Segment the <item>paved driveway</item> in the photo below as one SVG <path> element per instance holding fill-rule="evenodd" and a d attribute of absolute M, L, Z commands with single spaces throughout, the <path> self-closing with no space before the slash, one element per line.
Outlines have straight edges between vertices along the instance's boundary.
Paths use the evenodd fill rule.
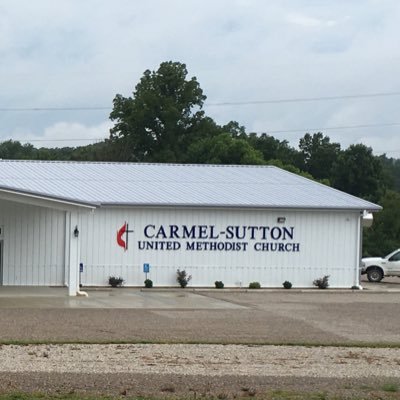
<path fill-rule="evenodd" d="M 308 291 L 282 290 L 228 291 L 212 290 L 195 293 L 189 290 L 161 291 L 149 291 L 143 292 L 138 289 L 121 289 L 90 292 L 90 298 L 69 298 L 63 289 L 49 289 L 47 297 L 32 295 L 29 299 L 17 295 L 5 297 L 1 287 L 0 305 L 0 341 L 61 341 L 112 342 L 118 341 L 135 342 L 173 342 L 186 343 L 191 342 L 210 343 L 319 343 L 324 344 L 383 343 L 400 345 L 400 292 L 371 290 L 355 291 L 314 290 Z"/>

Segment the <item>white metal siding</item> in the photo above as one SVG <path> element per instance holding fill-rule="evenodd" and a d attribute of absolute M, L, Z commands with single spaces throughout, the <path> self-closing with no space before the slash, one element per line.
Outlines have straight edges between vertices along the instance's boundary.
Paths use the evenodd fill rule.
<path fill-rule="evenodd" d="M 0 223 L 3 227 L 3 285 L 64 285 L 64 258 L 65 236 L 65 212 L 39 207 L 4 201 L 0 201 Z"/>
<path fill-rule="evenodd" d="M 126 281 L 126 285 L 142 286 L 145 278 L 143 271 L 143 263 L 150 263 L 151 267 L 149 278 L 153 280 L 155 286 L 176 286 L 176 268 L 184 269 L 193 276 L 191 286 L 213 286 L 215 280 L 222 280 L 226 286 L 247 286 L 250 281 L 259 281 L 263 287 L 281 287 L 283 281 L 288 280 L 296 287 L 311 287 L 314 279 L 330 274 L 330 283 L 332 287 L 351 287 L 355 282 L 355 270 L 357 266 L 357 246 L 359 213 L 353 212 L 313 212 L 212 209 L 159 209 L 155 208 L 139 209 L 102 208 L 91 214 L 83 214 L 80 232 L 81 246 L 81 259 L 84 264 L 83 285 L 106 285 L 109 276 L 115 275 L 122 276 Z M 294 227 L 294 242 L 300 243 L 300 252 L 257 252 L 253 250 L 254 241 L 249 240 L 248 251 L 188 251 L 183 248 L 179 250 L 138 250 L 136 246 L 137 240 L 149 240 L 143 237 L 143 229 L 147 224 L 162 225 L 215 225 L 218 231 L 229 225 L 261 225 Z M 129 247 L 126 252 L 116 244 L 116 233 L 126 220 L 129 224 L 129 228 L 135 231 L 129 235 Z M 276 224 L 279 216 L 286 217 L 285 224 Z"/>

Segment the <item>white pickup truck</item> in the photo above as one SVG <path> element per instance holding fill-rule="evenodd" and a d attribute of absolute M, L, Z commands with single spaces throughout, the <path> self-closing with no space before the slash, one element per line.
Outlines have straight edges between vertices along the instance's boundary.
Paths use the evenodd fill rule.
<path fill-rule="evenodd" d="M 383 258 L 378 257 L 364 258 L 361 261 L 361 274 L 367 274 L 368 280 L 371 282 L 379 282 L 386 276 L 395 276 L 400 277 L 400 249 L 398 249 Z"/>

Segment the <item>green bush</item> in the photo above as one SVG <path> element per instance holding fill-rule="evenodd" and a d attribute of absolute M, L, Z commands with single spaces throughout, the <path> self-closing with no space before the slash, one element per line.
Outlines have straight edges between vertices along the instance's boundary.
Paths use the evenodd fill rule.
<path fill-rule="evenodd" d="M 260 289 L 261 287 L 260 283 L 258 282 L 250 282 L 249 284 L 249 288 L 252 289 Z"/>
<path fill-rule="evenodd" d="M 109 278 L 109 285 L 111 285 L 113 287 L 121 287 L 124 281 L 125 280 L 121 277 L 111 276 Z"/>
<path fill-rule="evenodd" d="M 224 283 L 221 281 L 215 281 L 215 287 L 218 289 L 220 289 L 224 288 Z"/>
<path fill-rule="evenodd" d="M 328 281 L 330 276 L 328 275 L 327 275 L 322 278 L 317 279 L 313 281 L 313 285 L 318 287 L 320 289 L 325 289 L 330 286 L 329 285 Z"/>
<path fill-rule="evenodd" d="M 185 288 L 188 284 L 189 282 L 192 278 L 192 276 L 187 274 L 188 273 L 184 270 L 182 270 L 182 271 L 178 269 L 177 272 L 177 281 L 181 287 L 181 288 Z"/>
<path fill-rule="evenodd" d="M 292 283 L 288 281 L 284 281 L 283 284 L 282 284 L 285 289 L 291 289 L 292 287 Z"/>
<path fill-rule="evenodd" d="M 150 279 L 146 279 L 144 282 L 145 287 L 148 288 L 152 288 L 153 286 L 153 281 Z"/>

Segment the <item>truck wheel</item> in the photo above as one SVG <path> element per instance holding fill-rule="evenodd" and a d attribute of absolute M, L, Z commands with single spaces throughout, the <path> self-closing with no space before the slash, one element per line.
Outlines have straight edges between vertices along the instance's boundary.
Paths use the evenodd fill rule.
<path fill-rule="evenodd" d="M 369 281 L 372 282 L 380 282 L 383 278 L 383 273 L 381 269 L 377 268 L 372 268 L 367 271 L 367 276 Z"/>

